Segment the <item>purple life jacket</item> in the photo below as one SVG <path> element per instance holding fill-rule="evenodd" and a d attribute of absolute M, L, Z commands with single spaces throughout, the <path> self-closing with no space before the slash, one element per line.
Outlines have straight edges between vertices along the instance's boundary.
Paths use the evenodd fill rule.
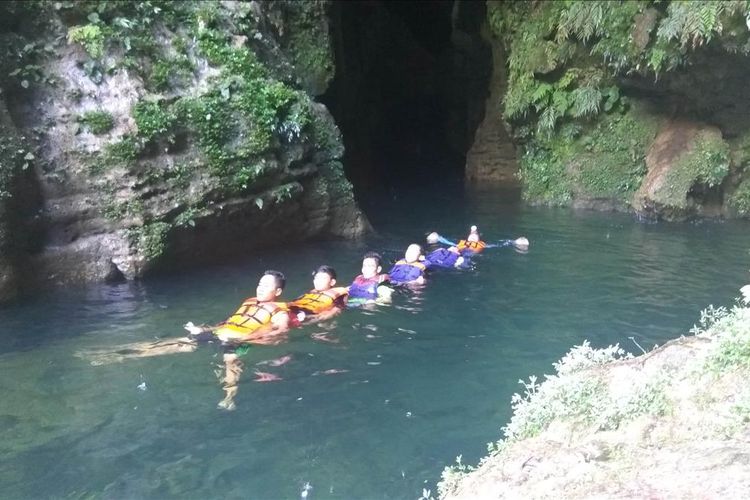
<path fill-rule="evenodd" d="M 377 299 L 378 297 L 377 289 L 379 285 L 379 276 L 369 279 L 364 278 L 362 275 L 358 275 L 349 288 L 349 298 L 372 299 Z"/>
<path fill-rule="evenodd" d="M 439 248 L 425 256 L 425 260 L 430 263 L 430 265 L 439 267 L 450 268 L 454 267 L 459 255 L 444 248 Z"/>
<path fill-rule="evenodd" d="M 390 278 L 391 283 L 398 284 L 402 284 L 412 282 L 416 280 L 421 276 L 423 276 L 427 266 L 420 262 L 415 262 L 407 263 L 403 258 L 402 260 L 397 261 L 391 270 L 388 274 Z"/>

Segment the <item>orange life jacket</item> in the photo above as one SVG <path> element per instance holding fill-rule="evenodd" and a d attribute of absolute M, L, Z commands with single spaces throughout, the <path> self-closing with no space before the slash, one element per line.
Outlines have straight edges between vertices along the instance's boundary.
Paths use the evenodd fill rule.
<path fill-rule="evenodd" d="M 292 308 L 303 310 L 311 314 L 317 314 L 326 310 L 330 309 L 335 306 L 337 301 L 348 294 L 347 288 L 342 287 L 328 289 L 321 292 L 313 290 L 305 294 L 294 301 L 288 304 Z"/>
<path fill-rule="evenodd" d="M 483 251 L 486 247 L 486 243 L 482 241 L 474 241 L 460 240 L 457 245 L 458 250 L 461 251 L 468 250 L 474 253 L 479 253 Z"/>
<path fill-rule="evenodd" d="M 280 312 L 287 313 L 288 308 L 286 303 L 272 302 L 260 302 L 254 297 L 245 300 L 237 311 L 225 321 L 219 324 L 217 329 L 214 331 L 215 335 L 223 337 L 240 337 L 248 335 L 254 332 L 263 326 L 270 324 L 273 316 Z"/>

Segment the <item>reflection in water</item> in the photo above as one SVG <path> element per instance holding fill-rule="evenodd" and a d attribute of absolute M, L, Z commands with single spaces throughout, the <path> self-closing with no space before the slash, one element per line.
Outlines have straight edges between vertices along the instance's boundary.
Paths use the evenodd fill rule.
<path fill-rule="evenodd" d="M 311 498 L 414 498 L 459 453 L 470 463 L 485 453 L 483 443 L 497 439 L 509 413 L 509 400 L 518 379 L 551 371 L 551 363 L 586 337 L 597 347 L 618 342 L 639 353 L 634 341 L 646 348 L 686 332 L 707 304 L 728 304 L 747 280 L 749 233 L 743 223 L 639 224 L 626 215 L 511 208 L 491 193 L 423 193 L 405 196 L 369 215 L 381 234 L 367 241 L 318 243 L 260 253 L 244 265 L 219 267 L 147 282 L 66 290 L 3 309 L 0 354 L 2 408 L 0 412 L 0 488 L 22 498 L 59 497 L 151 498 L 215 496 L 273 498 L 295 498 L 309 482 Z M 239 358 L 234 413 L 218 412 L 216 377 L 227 379 L 222 348 L 211 344 L 176 355 L 132 358 L 125 345 L 163 342 L 183 334 L 181 325 L 189 318 L 215 323 L 225 318 L 227 310 L 252 293 L 257 275 L 269 267 L 283 270 L 289 279 L 285 296 L 296 297 L 309 289 L 309 272 L 324 263 L 335 267 L 343 283 L 360 272 L 362 254 L 369 248 L 404 248 L 417 237 L 432 230 L 459 236 L 474 223 L 493 241 L 526 233 L 532 244 L 527 254 L 497 248 L 478 257 L 472 270 L 450 270 L 432 275 L 424 288 L 396 293 L 391 304 L 348 309 L 334 319 L 293 329 L 280 345 L 254 346 Z M 74 353 L 98 351 L 122 356 L 118 363 L 94 366 Z"/>

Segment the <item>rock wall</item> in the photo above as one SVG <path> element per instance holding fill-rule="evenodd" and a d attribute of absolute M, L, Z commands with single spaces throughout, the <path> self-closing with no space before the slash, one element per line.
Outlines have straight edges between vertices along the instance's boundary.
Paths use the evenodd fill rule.
<path fill-rule="evenodd" d="M 681 219 L 695 217 L 749 217 L 750 213 L 747 148 L 750 125 L 746 80 L 750 70 L 750 31 L 747 27 L 748 5 L 736 2 L 610 2 L 596 0 L 565 2 L 488 2 L 488 19 L 496 42 L 506 49 L 508 78 L 492 84 L 494 94 L 503 96 L 501 108 L 496 97 L 489 100 L 487 110 L 493 109 L 495 128 L 502 118 L 510 124 L 511 138 L 518 150 L 518 162 L 524 197 L 529 203 L 604 209 L 630 210 L 652 218 Z M 502 164 L 488 153 L 504 145 L 506 139 L 492 136 L 482 126 L 477 143 L 489 163 Z M 495 176 L 491 168 L 481 175 L 470 157 L 466 175 L 489 180 Z M 657 151 L 673 151 L 672 158 L 655 165 Z"/>
<path fill-rule="evenodd" d="M 325 236 L 352 238 L 368 230 L 368 223 L 356 205 L 341 163 L 343 147 L 340 133 L 327 108 L 313 99 L 326 90 L 334 71 L 328 28 L 328 2 L 64 2 L 4 3 L 5 13 L 18 20 L 1 26 L 8 78 L 2 85 L 9 108 L 1 126 L 29 140 L 29 158 L 25 160 L 32 192 L 40 193 L 34 211 L 8 210 L 9 203 L 0 204 L 0 229 L 16 221 L 34 238 L 24 238 L 17 259 L 0 243 L 0 266 L 5 290 L 20 282 L 29 288 L 45 284 L 138 278 L 153 270 L 191 261 L 210 261 L 261 246 Z M 8 193 L 9 199 L 24 198 L 18 183 Z"/>
<path fill-rule="evenodd" d="M 477 128 L 466 158 L 465 178 L 468 183 L 476 185 L 490 183 L 504 186 L 515 187 L 519 185 L 516 151 L 502 116 L 502 98 L 507 89 L 507 75 L 505 51 L 501 43 L 496 40 L 492 40 L 488 25 L 484 22 L 482 30 L 483 37 L 491 47 L 492 53 L 492 74 L 489 85 L 490 91 L 485 103 L 484 118 Z"/>

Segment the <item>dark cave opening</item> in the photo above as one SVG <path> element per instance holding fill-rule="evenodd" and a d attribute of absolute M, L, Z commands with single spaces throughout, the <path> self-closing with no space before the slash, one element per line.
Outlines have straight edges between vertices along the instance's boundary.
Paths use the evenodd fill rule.
<path fill-rule="evenodd" d="M 459 181 L 463 179 L 466 154 L 472 143 L 475 130 L 482 119 L 492 68 L 491 47 L 481 38 L 480 29 L 486 15 L 485 2 L 465 1 L 371 1 L 334 2 L 331 13 L 336 65 L 335 77 L 322 101 L 328 106 L 341 130 L 346 150 L 344 161 L 347 175 L 354 185 L 358 198 L 383 190 L 389 191 L 434 181 Z"/>

